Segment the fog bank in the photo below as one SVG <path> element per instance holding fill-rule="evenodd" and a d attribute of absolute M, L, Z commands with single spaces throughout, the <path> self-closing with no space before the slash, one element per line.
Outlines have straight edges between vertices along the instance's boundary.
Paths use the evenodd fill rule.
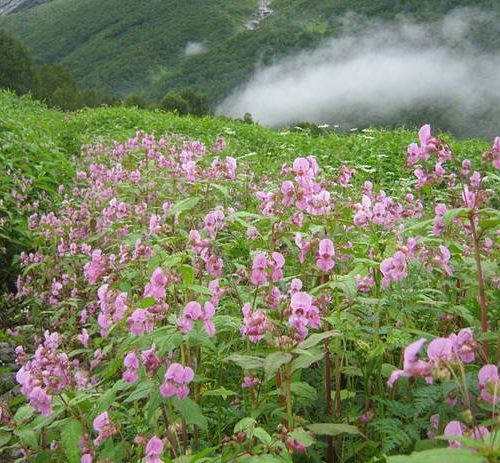
<path fill-rule="evenodd" d="M 374 23 L 352 16 L 343 18 L 342 32 L 340 36 L 329 40 L 316 49 L 283 59 L 268 67 L 259 68 L 247 83 L 239 88 L 218 107 L 217 113 L 238 117 L 248 112 L 260 123 L 273 127 L 289 125 L 299 121 L 338 124 L 345 128 L 375 124 L 396 124 L 400 121 L 418 124 L 430 118 L 442 127 L 456 131 L 479 130 L 475 135 L 492 136 L 500 121 L 500 51 L 489 52 L 480 51 L 474 36 L 482 22 L 488 21 L 488 13 L 469 9 L 460 9 L 452 12 L 436 25 L 417 24 L 401 17 L 392 23 Z M 482 120 L 481 127 L 477 127 L 478 120 Z"/>

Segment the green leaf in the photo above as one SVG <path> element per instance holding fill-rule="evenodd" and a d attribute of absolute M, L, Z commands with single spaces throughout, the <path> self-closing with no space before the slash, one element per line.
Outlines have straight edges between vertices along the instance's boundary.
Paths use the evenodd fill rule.
<path fill-rule="evenodd" d="M 274 352 L 266 357 L 264 360 L 265 380 L 267 381 L 274 376 L 282 365 L 289 363 L 293 359 L 292 355 L 288 353 L 278 352 Z"/>
<path fill-rule="evenodd" d="M 201 198 L 199 197 L 190 197 L 184 199 L 179 202 L 168 211 L 168 215 L 172 216 L 178 213 L 187 211 L 192 209 L 197 205 Z"/>
<path fill-rule="evenodd" d="M 253 432 L 254 429 L 256 425 L 257 424 L 255 419 L 250 417 L 246 417 L 242 419 L 235 425 L 234 429 L 234 433 L 244 432 L 248 434 Z"/>
<path fill-rule="evenodd" d="M 486 463 L 486 459 L 479 455 L 468 450 L 463 449 L 443 448 L 438 449 L 434 449 L 421 452 L 417 452 L 410 455 L 393 456 L 387 458 L 387 463 Z"/>
<path fill-rule="evenodd" d="M 234 354 L 224 359 L 227 361 L 231 361 L 235 363 L 242 368 L 246 370 L 261 369 L 264 365 L 264 359 L 259 357 L 243 355 Z"/>
<path fill-rule="evenodd" d="M 10 440 L 12 435 L 11 433 L 6 431 L 2 431 L 1 433 L 0 431 L 0 449 L 5 446 L 7 445 Z"/>
<path fill-rule="evenodd" d="M 182 280 L 185 286 L 189 286 L 188 287 L 192 285 L 194 281 L 194 277 L 195 269 L 191 266 L 185 264 L 180 266 L 179 270 L 182 276 Z"/>
<path fill-rule="evenodd" d="M 292 362 L 291 368 L 293 372 L 299 369 L 304 369 L 310 367 L 314 363 L 318 362 L 323 358 L 325 354 L 324 350 L 312 350 L 305 351 L 295 358 Z"/>
<path fill-rule="evenodd" d="M 298 346 L 299 349 L 307 349 L 316 346 L 318 343 L 327 338 L 341 335 L 341 333 L 335 330 L 332 330 L 321 333 L 316 333 L 312 334 L 305 340 L 301 342 Z"/>
<path fill-rule="evenodd" d="M 266 430 L 260 427 L 256 427 L 253 432 L 253 435 L 265 445 L 270 445 L 272 441 L 272 438 Z"/>
<path fill-rule="evenodd" d="M 221 388 L 210 390 L 208 391 L 203 394 L 205 396 L 216 396 L 221 397 L 225 400 L 230 396 L 238 395 L 237 394 L 237 393 L 233 391 L 227 389 L 223 386 L 219 387 Z"/>
<path fill-rule="evenodd" d="M 305 382 L 292 382 L 291 385 L 291 391 L 299 397 L 308 399 L 312 401 L 317 399 L 317 393 L 316 389 L 309 384 Z"/>
<path fill-rule="evenodd" d="M 315 442 L 313 438 L 310 434 L 310 433 L 306 431 L 302 428 L 296 428 L 295 430 L 289 433 L 289 438 L 297 440 L 300 443 L 305 447 L 309 447 L 311 445 Z"/>
<path fill-rule="evenodd" d="M 154 306 L 156 302 L 155 298 L 151 297 L 145 297 L 139 301 L 137 305 L 138 307 L 143 309 L 148 308 Z"/>
<path fill-rule="evenodd" d="M 18 409 L 14 416 L 14 421 L 18 424 L 29 419 L 34 413 L 34 408 L 29 405 L 24 405 Z"/>
<path fill-rule="evenodd" d="M 208 423 L 206 418 L 203 414 L 201 409 L 197 403 L 193 401 L 189 398 L 179 399 L 174 397 L 171 399 L 174 406 L 179 412 L 189 425 L 190 424 L 197 425 L 200 429 L 205 430 L 207 429 Z"/>
<path fill-rule="evenodd" d="M 36 434 L 33 430 L 26 428 L 20 428 L 15 431 L 14 434 L 18 436 L 22 443 L 24 443 L 31 447 L 31 448 L 36 449 L 38 446 L 38 438 Z"/>
<path fill-rule="evenodd" d="M 360 433 L 357 427 L 351 425 L 340 423 L 315 423 L 308 426 L 308 429 L 315 434 L 319 435 L 323 435 L 334 436 L 341 434 L 360 434 Z"/>
<path fill-rule="evenodd" d="M 68 459 L 68 463 L 80 463 L 81 453 L 79 443 L 80 439 L 82 436 L 83 432 L 81 424 L 78 420 L 72 419 L 68 422 L 66 422 L 61 432 L 61 443 L 65 453 Z"/>
<path fill-rule="evenodd" d="M 144 383 L 140 383 L 137 387 L 124 401 L 124 403 L 127 403 L 136 401 L 144 398 L 149 396 L 156 384 L 150 381 Z"/>

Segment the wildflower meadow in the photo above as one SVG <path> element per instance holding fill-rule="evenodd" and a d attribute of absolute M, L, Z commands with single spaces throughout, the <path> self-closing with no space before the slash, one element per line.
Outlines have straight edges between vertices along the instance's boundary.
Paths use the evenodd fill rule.
<path fill-rule="evenodd" d="M 111 137 L 95 128 L 82 147 L 72 138 L 75 154 L 66 156 L 64 176 L 52 165 L 55 187 L 12 198 L 22 185 L 31 186 L 28 174 L 5 194 L 3 226 L 17 216 L 26 239 L 17 239 L 19 273 L 3 304 L 18 311 L 1 336 L 15 348 L 15 395 L 0 402 L 0 450 L 10 462 L 129 463 L 294 462 L 489 463 L 500 461 L 499 276 L 498 270 L 500 137 L 483 147 L 480 143 L 463 144 L 435 133 L 428 124 L 409 134 L 410 143 L 397 143 L 389 158 L 376 156 L 385 150 L 368 131 L 339 138 L 349 151 L 357 139 L 370 144 L 370 151 L 362 149 L 356 160 L 338 155 L 332 146 L 329 157 L 315 155 L 322 138 L 308 135 L 308 151 L 279 142 L 271 159 L 237 143 L 239 128 L 224 130 L 224 119 L 211 136 L 198 139 L 203 126 L 190 130 L 134 128 L 135 135 Z"/>

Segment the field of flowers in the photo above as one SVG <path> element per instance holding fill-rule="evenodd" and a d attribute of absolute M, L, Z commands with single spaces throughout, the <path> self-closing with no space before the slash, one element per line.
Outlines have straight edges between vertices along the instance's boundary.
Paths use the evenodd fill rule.
<path fill-rule="evenodd" d="M 479 142 L 458 142 L 435 136 L 427 124 L 418 133 L 366 131 L 358 134 L 316 137 L 306 134 L 275 133 L 253 126 L 214 119 L 167 119 L 162 127 L 153 113 L 116 109 L 61 115 L 50 112 L 55 129 L 49 143 L 63 164 L 63 173 L 53 166 L 42 177 L 61 184 L 56 188 L 21 189 L 41 179 L 20 181 L 16 169 L 4 179 L 3 226 L 25 227 L 16 244 L 27 246 L 19 255 L 20 272 L 13 292 L 3 297 L 11 321 L 2 320 L 2 339 L 15 345 L 18 391 L 9 401 L 0 401 L 0 461 L 94 463 L 288 462 L 489 463 L 500 459 L 500 336 L 500 277 L 498 269 L 500 137 L 485 146 Z"/>

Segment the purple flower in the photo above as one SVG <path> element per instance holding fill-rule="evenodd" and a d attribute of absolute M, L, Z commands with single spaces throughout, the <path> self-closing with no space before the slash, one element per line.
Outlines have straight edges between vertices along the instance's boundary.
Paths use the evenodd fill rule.
<path fill-rule="evenodd" d="M 273 282 L 280 281 L 283 277 L 283 273 L 282 269 L 285 263 L 285 260 L 282 254 L 274 251 L 271 255 L 271 259 L 269 260 L 268 264 L 271 270 L 271 278 Z"/>
<path fill-rule="evenodd" d="M 136 309 L 132 314 L 127 320 L 129 327 L 130 332 L 135 335 L 139 336 L 152 331 L 154 327 L 151 315 L 147 310 L 143 309 Z"/>
<path fill-rule="evenodd" d="M 500 389 L 500 378 L 498 368 L 496 365 L 491 364 L 487 364 L 481 368 L 478 374 L 478 387 L 480 391 L 480 398 L 485 401 L 495 406 L 499 401 Z"/>
<path fill-rule="evenodd" d="M 333 243 L 330 239 L 322 239 L 319 243 L 316 264 L 320 270 L 325 272 L 329 271 L 334 267 L 334 263 L 333 258 L 335 254 L 335 249 Z"/>
<path fill-rule="evenodd" d="M 93 421 L 93 426 L 94 430 L 98 432 L 98 436 L 94 441 L 94 445 L 98 446 L 104 439 L 111 437 L 117 433 L 117 430 L 115 426 L 109 418 L 107 411 L 97 416 Z"/>
<path fill-rule="evenodd" d="M 444 429 L 444 435 L 450 437 L 455 436 L 459 437 L 463 435 L 466 428 L 464 424 L 459 421 L 454 420 L 449 422 Z M 462 447 L 462 445 L 459 441 L 449 440 L 449 447 L 456 448 Z"/>
<path fill-rule="evenodd" d="M 260 383 L 260 382 L 259 378 L 252 376 L 245 376 L 241 385 L 242 388 L 245 389 L 249 389 L 254 387 Z"/>
<path fill-rule="evenodd" d="M 145 449 L 146 463 L 163 463 L 159 456 L 163 451 L 163 444 L 162 440 L 155 436 L 153 436 L 148 442 Z"/>
<path fill-rule="evenodd" d="M 252 284 L 257 286 L 262 285 L 266 282 L 267 278 L 266 274 L 267 262 L 266 256 L 261 253 L 255 256 L 253 260 L 250 280 Z"/>
<path fill-rule="evenodd" d="M 387 383 L 389 387 L 393 387 L 396 381 L 401 377 L 410 377 L 417 376 L 424 377 L 429 384 L 433 382 L 431 374 L 432 365 L 418 358 L 418 353 L 426 342 L 426 341 L 423 337 L 407 346 L 404 351 L 403 370 L 394 370 L 391 375 Z"/>
<path fill-rule="evenodd" d="M 167 278 L 160 267 L 157 267 L 154 271 L 151 277 L 150 282 L 145 287 L 144 293 L 144 297 L 153 297 L 156 299 L 164 299 L 166 294 L 166 286 L 168 282 Z"/>
<path fill-rule="evenodd" d="M 240 331 L 242 335 L 246 335 L 252 343 L 256 343 L 260 341 L 264 336 L 267 329 L 267 316 L 265 312 L 261 310 L 254 311 L 253 312 L 250 303 L 245 303 L 242 309 L 243 317 L 243 325 Z"/>
<path fill-rule="evenodd" d="M 445 361 L 449 361 L 453 358 L 452 351 L 453 343 L 447 338 L 440 337 L 431 341 L 428 346 L 427 350 L 427 354 L 430 360 L 435 362 L 441 360 Z"/>
<path fill-rule="evenodd" d="M 165 397 L 171 397 L 175 395 L 180 399 L 184 399 L 189 393 L 189 389 L 188 384 L 194 379 L 194 371 L 189 367 L 184 367 L 177 363 L 173 363 L 167 370 L 164 377 L 164 382 L 160 387 L 160 393 Z"/>
<path fill-rule="evenodd" d="M 134 351 L 127 353 L 124 359 L 124 365 L 126 369 L 122 376 L 123 380 L 129 383 L 132 383 L 138 380 L 139 361 Z"/>
<path fill-rule="evenodd" d="M 380 269 L 383 275 L 382 286 L 387 287 L 391 281 L 400 281 L 407 276 L 407 267 L 406 258 L 405 254 L 401 251 L 397 251 L 393 256 L 386 259 L 382 261 L 380 265 Z"/>
<path fill-rule="evenodd" d="M 90 338 L 88 332 L 84 327 L 81 332 L 82 333 L 78 335 L 77 338 L 79 341 L 83 346 L 83 347 L 88 348 L 88 343 Z"/>
<path fill-rule="evenodd" d="M 454 355 L 457 355 L 460 360 L 465 363 L 472 363 L 475 359 L 475 351 L 477 348 L 477 343 L 473 336 L 472 330 L 469 328 L 465 328 L 460 330 L 458 334 L 452 334 L 448 337 L 452 341 Z"/>

